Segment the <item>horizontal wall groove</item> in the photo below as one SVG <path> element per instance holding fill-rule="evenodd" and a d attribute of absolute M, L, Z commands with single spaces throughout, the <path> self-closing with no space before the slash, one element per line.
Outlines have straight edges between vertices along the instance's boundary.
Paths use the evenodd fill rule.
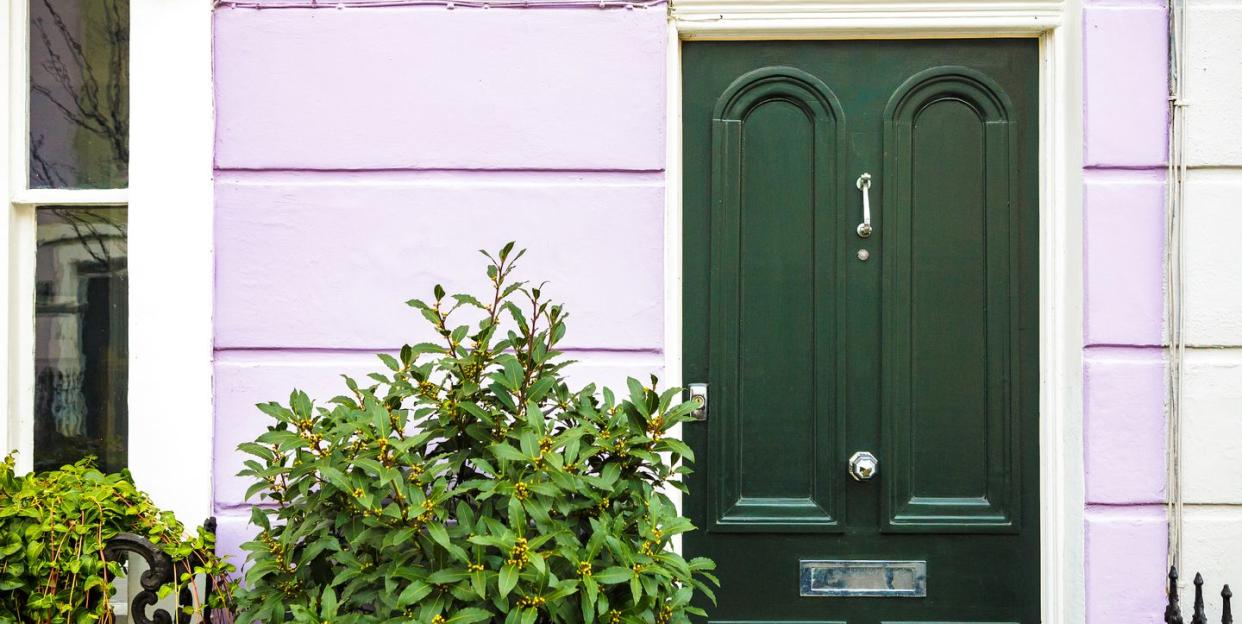
<path fill-rule="evenodd" d="M 1148 501 L 1130 501 L 1118 502 L 1102 501 L 1098 502 L 1094 501 L 1087 501 L 1086 505 L 1087 509 L 1097 508 L 1104 509 L 1122 509 L 1129 508 L 1142 509 L 1146 510 L 1155 507 L 1163 508 L 1167 503 L 1162 500 L 1150 500 Z"/>
<path fill-rule="evenodd" d="M 1097 164 L 1084 165 L 1083 169 L 1087 172 L 1112 171 L 1138 171 L 1163 172 L 1167 170 L 1167 165 L 1163 164 L 1127 165 Z"/>
<path fill-rule="evenodd" d="M 338 365 L 355 368 L 373 366 L 377 371 L 384 368 L 377 354 L 399 355 L 399 349 L 325 348 L 276 348 L 231 347 L 216 349 L 214 353 L 216 365 L 255 366 L 274 365 L 278 366 L 299 365 L 323 366 Z M 575 347 L 561 349 L 562 357 L 582 364 L 659 367 L 664 365 L 664 354 L 660 348 L 635 348 L 631 349 Z"/>
<path fill-rule="evenodd" d="M 1167 350 L 1169 344 L 1125 344 L 1092 343 L 1084 345 L 1084 352 L 1106 353 L 1112 351 L 1120 352 L 1133 351 L 1144 351 Z M 1184 345 L 1187 350 L 1198 353 L 1212 353 L 1217 352 L 1242 354 L 1242 344 L 1212 344 L 1199 343 Z"/>
<path fill-rule="evenodd" d="M 400 352 L 400 347 L 394 348 L 330 347 L 326 348 L 308 347 L 231 347 L 216 347 L 214 351 L 217 357 L 233 353 L 260 354 L 376 354 L 383 353 L 388 354 Z M 557 349 L 562 353 L 567 355 L 588 353 L 611 354 L 644 354 L 661 355 L 662 351 L 659 347 L 645 348 L 616 348 L 570 347 Z"/>
<path fill-rule="evenodd" d="M 457 186 L 504 185 L 534 184 L 539 185 L 601 185 L 662 186 L 665 181 L 665 171 L 658 169 L 483 169 L 461 168 L 387 169 L 280 169 L 216 168 L 216 183 L 240 185 L 274 185 L 287 184 L 310 185 L 326 185 L 356 183 L 384 185 L 403 185 L 407 184 Z"/>
<path fill-rule="evenodd" d="M 1117 351 L 1121 352 L 1128 351 L 1154 351 L 1166 349 L 1168 345 L 1156 344 L 1126 344 L 1092 343 L 1084 346 L 1084 351 L 1103 353 L 1113 351 Z"/>
<path fill-rule="evenodd" d="M 667 0 L 500 0 L 496 1 L 480 0 L 273 0 L 216 0 L 214 7 L 220 9 L 252 10 L 257 11 L 281 9 L 313 10 L 320 9 L 389 8 L 405 7 L 442 8 L 449 10 L 460 8 L 501 9 L 505 8 L 522 9 L 552 8 L 643 9 L 665 5 Z"/>

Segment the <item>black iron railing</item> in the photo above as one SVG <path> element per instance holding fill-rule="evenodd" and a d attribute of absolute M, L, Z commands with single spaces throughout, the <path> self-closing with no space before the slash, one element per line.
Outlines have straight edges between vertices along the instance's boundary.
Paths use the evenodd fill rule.
<path fill-rule="evenodd" d="M 1185 624 L 1181 610 L 1177 586 L 1178 574 L 1176 567 L 1171 567 L 1168 577 L 1169 582 L 1167 591 L 1168 601 L 1165 611 L 1164 620 L 1167 624 Z M 1193 583 L 1195 587 L 1195 596 L 1190 624 L 1208 624 L 1207 616 L 1205 612 L 1203 596 L 1203 589 L 1204 581 L 1201 574 L 1196 573 Z M 1231 603 L 1232 592 L 1226 583 L 1221 592 L 1222 599 L 1221 624 L 1232 624 Z"/>
<path fill-rule="evenodd" d="M 179 571 L 191 570 L 202 562 L 189 560 L 175 562 L 157 546 L 145 537 L 130 533 L 122 533 L 109 540 L 104 549 L 105 556 L 114 561 L 128 563 L 128 555 L 136 555 L 144 560 L 149 568 L 136 578 L 130 577 L 129 583 L 137 582 L 142 589 L 134 595 L 128 607 L 130 621 L 135 624 L 190 624 L 192 617 L 181 608 L 192 607 L 195 601 L 190 588 L 183 588 L 178 597 L 175 618 L 164 609 L 154 609 L 148 617 L 147 610 L 159 601 L 159 588 L 174 581 Z M 213 585 L 209 578 L 203 594 L 199 600 L 201 604 L 206 604 Z M 204 525 L 207 531 L 214 533 L 216 529 L 216 518 L 209 518 Z M 202 620 L 211 622 L 210 608 L 205 608 Z"/>

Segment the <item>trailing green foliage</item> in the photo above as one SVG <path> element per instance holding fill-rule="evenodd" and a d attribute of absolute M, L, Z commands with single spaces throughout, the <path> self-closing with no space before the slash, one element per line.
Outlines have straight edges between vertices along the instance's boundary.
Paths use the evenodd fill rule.
<path fill-rule="evenodd" d="M 565 333 L 565 311 L 544 299 L 539 289 L 509 280 L 519 253 L 509 243 L 495 256 L 486 253 L 491 291 L 482 298 L 435 289 L 431 302 L 409 301 L 434 328 L 440 342 L 402 347 L 399 356 L 379 355 L 387 369 L 364 384 L 345 377 L 348 393 L 318 407 L 301 391 L 293 391 L 288 405 L 269 403 L 258 406 L 276 422 L 256 440 L 238 447 L 252 456 L 241 475 L 256 479 L 247 496 L 260 495 L 251 520 L 262 531 L 245 546 L 250 562 L 239 621 L 365 623 L 417 621 L 426 624 L 533 623 L 680 624 L 703 611 L 690 605 L 695 591 L 711 596 L 711 560 L 686 561 L 671 549 L 672 538 L 693 528 L 666 496 L 669 487 L 685 491 L 681 478 L 692 451 L 669 431 L 688 419 L 693 405 L 679 401 L 678 389 L 660 392 L 631 378 L 626 397 L 590 386 L 572 391 L 561 375 L 567 363 L 555 348 Z"/>
<path fill-rule="evenodd" d="M 147 538 L 172 557 L 178 579 L 161 590 L 163 595 L 180 590 L 196 573 L 209 575 L 217 591 L 209 606 L 220 608 L 232 597 L 231 584 L 224 580 L 234 569 L 214 555 L 214 536 L 201 529 L 192 537 L 186 537 L 183 525 L 169 512 L 158 509 L 146 495 L 136 489 L 128 472 L 107 475 L 93 468 L 93 457 L 47 472 L 16 475 L 14 457 L 10 454 L 0 465 L 0 623 L 88 623 L 113 621 L 108 599 L 115 591 L 110 581 L 123 573 L 122 564 L 104 559 L 104 544 L 121 532 L 134 533 Z M 192 611 L 200 611 L 205 605 L 197 599 Z"/>

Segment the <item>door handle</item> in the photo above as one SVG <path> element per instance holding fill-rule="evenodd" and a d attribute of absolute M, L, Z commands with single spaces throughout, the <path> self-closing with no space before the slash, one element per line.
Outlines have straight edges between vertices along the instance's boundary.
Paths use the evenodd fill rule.
<path fill-rule="evenodd" d="M 862 194 L 862 201 L 863 219 L 856 229 L 857 235 L 861 238 L 868 238 L 872 233 L 870 201 L 869 200 L 869 191 L 871 184 L 871 174 L 865 172 L 856 180 L 856 185 Z"/>
<path fill-rule="evenodd" d="M 872 479 L 878 471 L 878 460 L 873 454 L 867 451 L 860 451 L 853 454 L 849 461 L 849 473 L 852 478 L 857 481 L 866 481 Z"/>

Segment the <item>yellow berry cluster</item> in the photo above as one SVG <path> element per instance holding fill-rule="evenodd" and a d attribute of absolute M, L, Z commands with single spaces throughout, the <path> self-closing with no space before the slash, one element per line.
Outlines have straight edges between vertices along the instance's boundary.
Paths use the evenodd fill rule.
<path fill-rule="evenodd" d="M 671 620 L 673 613 L 672 607 L 666 604 L 660 609 L 656 615 L 657 624 L 666 624 Z"/>
<path fill-rule="evenodd" d="M 664 427 L 664 418 L 658 415 L 649 420 L 646 429 L 648 436 L 655 440 L 659 440 Z"/>
<path fill-rule="evenodd" d="M 480 563 L 469 563 L 467 566 L 467 570 L 472 573 L 476 572 L 480 572 L 484 571 L 484 566 Z"/>
<path fill-rule="evenodd" d="M 514 565 L 521 570 L 529 561 L 529 551 L 527 545 L 527 539 L 520 537 L 515 539 L 515 547 L 510 551 L 510 556 L 506 561 L 507 564 Z"/>
<path fill-rule="evenodd" d="M 529 496 L 529 489 L 527 485 L 523 482 L 517 482 L 514 487 L 514 491 L 515 495 L 518 500 L 526 500 Z"/>
<path fill-rule="evenodd" d="M 546 603 L 545 597 L 540 596 L 533 597 L 523 597 L 519 599 L 518 603 L 521 608 L 542 608 Z"/>
<path fill-rule="evenodd" d="M 417 517 L 417 520 L 424 523 L 431 521 L 433 518 L 433 513 L 435 506 L 431 500 L 424 500 L 421 506 L 424 511 Z"/>
<path fill-rule="evenodd" d="M 408 477 L 410 481 L 417 481 L 419 477 L 423 474 L 424 470 L 423 466 L 418 464 L 414 464 L 409 466 L 408 471 Z"/>
<path fill-rule="evenodd" d="M 592 566 L 591 562 L 587 561 L 581 561 L 578 565 L 578 574 L 582 577 L 588 577 L 592 575 Z"/>

